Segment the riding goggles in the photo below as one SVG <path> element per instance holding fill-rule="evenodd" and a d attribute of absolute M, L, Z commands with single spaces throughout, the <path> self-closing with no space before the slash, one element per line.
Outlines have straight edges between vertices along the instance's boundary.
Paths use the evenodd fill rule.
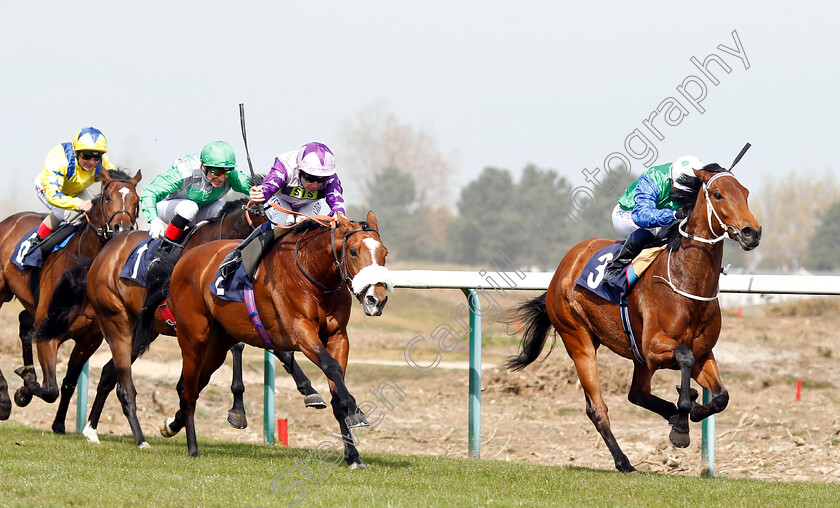
<path fill-rule="evenodd" d="M 328 180 L 331 176 L 324 176 L 320 177 L 312 175 L 301 170 L 299 170 L 299 174 L 301 179 L 309 182 L 316 183 L 322 183 Z"/>
<path fill-rule="evenodd" d="M 219 176 L 226 175 L 232 168 L 217 167 L 205 166 L 205 169 L 212 174 L 216 176 Z"/>
<path fill-rule="evenodd" d="M 94 159 L 95 160 L 101 160 L 103 153 L 98 151 L 85 151 L 78 151 L 79 158 L 86 160 Z"/>

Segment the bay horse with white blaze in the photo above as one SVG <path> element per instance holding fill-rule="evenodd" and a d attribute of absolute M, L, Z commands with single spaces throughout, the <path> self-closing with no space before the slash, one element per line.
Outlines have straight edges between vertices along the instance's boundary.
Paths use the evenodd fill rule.
<path fill-rule="evenodd" d="M 10 259 L 18 241 L 27 231 L 38 226 L 45 215 L 31 212 L 18 213 L 0 222 L 0 304 L 16 296 L 25 308 L 19 316 L 24 366 L 15 371 L 23 378 L 23 385 L 15 394 L 15 402 L 20 406 L 26 406 L 34 395 L 48 402 L 54 402 L 60 393 L 56 379 L 57 348 L 70 337 L 76 340 L 70 356 L 63 386 L 70 384 L 74 385 L 86 361 L 79 359 L 89 357 L 101 343 L 101 337 L 89 336 L 90 324 L 96 320 L 93 314 L 80 314 L 57 336 L 50 340 L 37 342 L 39 362 L 43 372 L 43 385 L 38 384 L 32 355 L 31 332 L 46 317 L 52 296 L 63 274 L 86 260 L 92 259 L 108 241 L 120 233 L 134 228 L 139 207 L 139 198 L 135 188 L 141 177 L 141 171 L 132 177 L 119 170 L 101 170 L 102 192 L 94 198 L 92 209 L 81 218 L 83 226 L 70 238 L 62 249 L 47 256 L 40 269 L 21 270 Z M 0 389 L 0 419 L 8 418 L 8 395 L 5 389 Z"/>
<path fill-rule="evenodd" d="M 100 317 L 93 325 L 102 332 L 111 350 L 112 358 L 103 368 L 96 395 L 83 434 L 90 442 L 99 442 L 96 429 L 107 398 L 119 382 L 117 394 L 137 445 L 144 448 L 149 446 L 143 435 L 136 412 L 136 393 L 130 367 L 137 357 L 131 350 L 136 319 L 142 310 L 147 288 L 136 282 L 122 278 L 120 274 L 134 248 L 149 237 L 146 231 L 135 231 L 109 242 L 94 260 L 67 274 L 65 282 L 56 292 L 56 299 L 73 302 L 73 306 L 51 305 L 49 318 L 38 330 L 39 334 L 49 337 L 65 327 L 68 320 L 78 313 L 87 314 L 91 312 Z M 189 231 L 183 247 L 184 251 L 212 240 L 244 238 L 257 226 L 266 221 L 265 213 L 245 207 L 246 199 L 227 202 L 219 216 L 201 223 Z M 234 357 L 234 376 L 231 388 L 235 402 L 227 419 L 234 427 L 243 428 L 247 426 L 243 400 L 244 385 L 242 381 L 241 356 L 243 345 L 239 344 L 231 350 Z M 320 398 L 289 352 L 280 358 L 287 370 L 291 372 L 303 395 Z M 160 334 L 174 336 L 176 331 L 161 315 L 159 310 L 154 313 L 152 341 Z M 63 428 L 71 393 L 63 395 L 52 428 Z"/>
<path fill-rule="evenodd" d="M 758 246 L 762 228 L 748 207 L 748 192 L 729 171 L 714 163 L 694 172 L 699 179 L 688 195 L 676 197 L 688 215 L 672 232 L 668 246 L 639 277 L 629 297 L 630 319 L 644 362 L 634 361 L 634 371 L 628 397 L 631 402 L 660 415 L 672 425 L 670 440 L 678 447 L 689 446 L 689 420 L 697 422 L 727 407 L 729 396 L 722 383 L 713 350 L 720 334 L 721 314 L 717 294 L 723 254 L 722 239 L 735 239 L 746 252 Z M 538 358 L 552 326 L 560 336 L 568 354 L 572 359 L 585 394 L 586 412 L 606 444 L 619 471 L 630 472 L 635 470 L 612 434 L 607 407 L 601 395 L 596 354 L 601 344 L 624 358 L 634 359 L 624 332 L 618 306 L 612 305 L 576 283 L 586 263 L 594 253 L 613 242 L 605 239 L 591 239 L 578 244 L 561 261 L 546 293 L 522 304 L 516 310 L 524 329 L 519 355 L 511 358 L 506 365 L 513 370 L 520 370 Z M 680 370 L 681 376 L 676 405 L 650 393 L 653 373 L 662 368 Z M 711 402 L 702 406 L 696 402 L 697 391 L 690 387 L 691 378 L 712 394 Z"/>
<path fill-rule="evenodd" d="M 178 384 L 180 407 L 174 418 L 165 422 L 160 432 L 169 438 L 186 426 L 189 456 L 198 456 L 194 421 L 196 402 L 201 391 L 224 360 L 225 352 L 234 342 L 241 341 L 256 347 L 300 351 L 323 371 L 329 382 L 333 412 L 345 442 L 344 458 L 352 469 L 363 467 L 348 428 L 368 425 L 344 382 L 349 351 L 347 328 L 354 294 L 362 304 L 365 313 L 370 316 L 380 315 L 387 300 L 387 293 L 392 287 L 385 264 L 387 250 L 378 233 L 376 216 L 370 211 L 365 222 L 352 222 L 339 214 L 327 227 L 309 218 L 275 241 L 260 263 L 253 281 L 254 301 L 265 332 L 262 337 L 249 317 L 245 303 L 219 300 L 211 291 L 217 266 L 237 242 L 217 241 L 196 248 L 185 254 L 172 273 L 168 299 L 178 323 L 177 334 L 183 362 L 181 378 Z M 142 314 L 137 327 L 136 344 L 142 343 L 144 320 Z"/>

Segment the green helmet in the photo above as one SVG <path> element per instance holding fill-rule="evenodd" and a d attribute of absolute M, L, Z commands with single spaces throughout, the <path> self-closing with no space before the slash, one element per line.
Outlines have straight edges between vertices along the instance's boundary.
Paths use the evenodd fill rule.
<path fill-rule="evenodd" d="M 200 156 L 203 166 L 228 168 L 232 169 L 236 167 L 236 163 L 234 150 L 227 142 L 221 141 L 214 141 L 206 145 L 202 150 Z"/>

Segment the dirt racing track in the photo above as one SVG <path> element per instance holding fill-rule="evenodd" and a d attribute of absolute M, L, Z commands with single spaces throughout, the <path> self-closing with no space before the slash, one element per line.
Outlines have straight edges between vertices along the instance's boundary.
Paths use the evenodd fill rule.
<path fill-rule="evenodd" d="M 731 397 L 728 408 L 716 418 L 715 472 L 719 476 L 826 482 L 840 482 L 840 311 L 840 301 L 831 297 L 794 303 L 745 307 L 740 318 L 733 310 L 724 313 L 723 328 L 717 351 L 722 377 Z M 464 300 L 460 292 L 439 290 L 396 292 L 382 318 L 365 318 L 355 308 L 350 330 L 351 346 L 348 386 L 358 401 L 377 400 L 371 393 L 385 380 L 401 388 L 405 397 L 390 396 L 392 407 L 377 407 L 378 425 L 357 432 L 360 453 L 376 452 L 467 457 L 467 344 L 462 342 L 435 370 L 421 375 L 405 365 L 404 352 L 407 343 L 419 334 L 428 333 Z M 516 374 L 499 368 L 504 359 L 515 352 L 519 339 L 506 336 L 499 325 L 484 327 L 481 459 L 524 461 L 612 470 L 614 465 L 608 451 L 584 412 L 584 398 L 571 362 L 559 342 L 548 358 Z M 691 424 L 692 445 L 679 450 L 668 442 L 669 426 L 660 417 L 628 403 L 626 396 L 632 370 L 631 363 L 603 349 L 599 353 L 599 369 L 614 434 L 633 465 L 641 471 L 695 476 L 700 474 L 700 424 Z M 262 443 L 262 409 L 263 351 L 250 348 L 245 353 L 246 408 L 250 425 L 246 430 L 232 429 L 225 421 L 231 401 L 229 387 L 231 371 L 229 360 L 216 374 L 198 402 L 196 422 L 198 435 L 245 442 Z M 178 400 L 174 387 L 180 372 L 180 354 L 174 339 L 163 337 L 134 365 L 140 423 L 147 435 L 155 435 L 162 420 L 176 412 Z M 336 431 L 332 411 L 307 409 L 282 368 L 277 371 L 276 417 L 288 420 L 290 446 L 314 448 Z M 11 393 L 21 382 L 12 372 L 21 363 L 14 301 L 0 309 L 0 366 L 9 379 Z M 27 408 L 13 407 L 11 421 L 49 430 L 56 408 L 36 398 Z M 99 429 L 100 435 L 130 435 L 130 430 L 114 396 L 106 406 Z M 653 393 L 675 401 L 677 373 L 668 371 L 655 375 Z M 297 359 L 322 395 L 329 396 L 324 376 L 299 354 Z M 91 399 L 102 366 L 110 357 L 104 344 L 91 361 Z M 432 359 L 438 350 L 422 345 L 414 350 L 419 359 Z M 60 349 L 59 378 L 63 376 L 69 344 Z M 67 430 L 74 430 L 74 403 L 67 418 Z M 796 400 L 797 381 L 801 382 L 801 400 Z"/>

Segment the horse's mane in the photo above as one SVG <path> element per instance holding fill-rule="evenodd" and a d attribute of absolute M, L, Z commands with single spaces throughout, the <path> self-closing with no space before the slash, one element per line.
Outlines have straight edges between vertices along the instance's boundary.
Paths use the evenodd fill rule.
<path fill-rule="evenodd" d="M 121 180 L 128 180 L 132 177 L 122 168 L 109 170 L 108 171 L 112 179 Z"/>
<path fill-rule="evenodd" d="M 687 217 L 691 215 L 698 195 L 703 185 L 702 181 L 699 178 L 682 175 L 677 180 L 681 185 L 685 186 L 689 190 L 672 189 L 672 198 L 680 207 L 685 213 Z M 675 222 L 670 228 L 667 238 L 667 243 L 669 251 L 676 251 L 680 246 L 683 238 L 678 229 L 679 222 Z M 699 170 L 713 173 L 720 173 L 728 170 L 716 163 L 712 163 L 705 166 Z"/>
<path fill-rule="evenodd" d="M 318 221 L 310 219 L 307 219 L 295 225 L 288 233 L 303 233 L 314 230 L 321 229 L 329 229 L 328 227 L 323 225 Z M 350 221 L 360 225 L 364 228 L 366 228 L 370 225 L 364 221 Z"/>
<path fill-rule="evenodd" d="M 216 223 L 220 221 L 227 215 L 243 209 L 244 206 L 248 204 L 248 199 L 244 198 L 239 198 L 239 199 L 228 201 L 226 202 L 220 212 L 215 216 L 206 220 L 209 223 Z"/>
<path fill-rule="evenodd" d="M 207 223 L 215 223 L 220 221 L 227 215 L 239 210 L 243 210 L 249 201 L 247 198 L 238 198 L 238 199 L 227 201 L 219 213 L 214 217 L 208 219 Z M 256 186 L 261 184 L 266 175 L 262 174 L 256 174 L 252 180 L 252 185 Z"/>

